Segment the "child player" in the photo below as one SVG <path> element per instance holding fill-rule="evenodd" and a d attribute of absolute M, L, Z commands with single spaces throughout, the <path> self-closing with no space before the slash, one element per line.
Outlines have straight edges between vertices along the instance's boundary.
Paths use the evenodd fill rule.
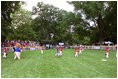
<path fill-rule="evenodd" d="M 80 46 L 79 50 L 79 54 L 82 54 L 82 48 Z"/>
<path fill-rule="evenodd" d="M 109 47 L 106 47 L 106 53 L 105 54 L 107 59 L 109 54 L 107 53 L 109 53 L 108 48 Z"/>
<path fill-rule="evenodd" d="M 41 50 L 41 54 L 43 54 L 44 47 L 42 46 Z"/>
<path fill-rule="evenodd" d="M 60 51 L 60 56 L 62 56 L 62 47 L 60 45 L 59 53 Z"/>
<path fill-rule="evenodd" d="M 21 52 L 20 45 L 21 44 L 17 43 L 16 46 L 14 59 L 16 59 L 16 56 L 20 61 L 20 56 Z"/>
<path fill-rule="evenodd" d="M 78 57 L 78 52 L 76 48 L 75 49 L 75 57 Z"/>
<path fill-rule="evenodd" d="M 57 51 L 55 55 L 55 56 L 58 55 L 59 56 L 58 52 L 59 48 L 57 45 Z"/>
<path fill-rule="evenodd" d="M 6 47 L 4 47 L 4 53 L 3 58 L 5 58 L 6 60 L 7 54 Z"/>

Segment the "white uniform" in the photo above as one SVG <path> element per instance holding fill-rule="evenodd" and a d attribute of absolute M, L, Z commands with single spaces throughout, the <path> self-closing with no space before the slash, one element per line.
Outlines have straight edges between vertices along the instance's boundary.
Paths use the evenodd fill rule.
<path fill-rule="evenodd" d="M 6 58 L 6 53 L 4 53 L 3 58 Z"/>
<path fill-rule="evenodd" d="M 43 50 L 41 50 L 41 54 L 43 54 Z"/>
<path fill-rule="evenodd" d="M 75 55 L 75 57 L 78 57 L 78 52 L 76 52 Z"/>

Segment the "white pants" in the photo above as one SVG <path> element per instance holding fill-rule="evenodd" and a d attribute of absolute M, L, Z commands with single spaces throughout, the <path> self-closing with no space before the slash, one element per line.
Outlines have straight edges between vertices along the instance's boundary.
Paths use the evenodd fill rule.
<path fill-rule="evenodd" d="M 76 51 L 75 56 L 76 57 L 78 57 L 78 53 Z"/>
<path fill-rule="evenodd" d="M 15 58 L 16 60 L 16 56 L 19 60 L 20 58 L 20 52 L 15 52 L 14 60 Z"/>
<path fill-rule="evenodd" d="M 6 58 L 6 53 L 4 53 L 3 58 Z"/>
<path fill-rule="evenodd" d="M 106 57 L 107 59 L 109 54 L 107 53 L 106 53 Z"/>
<path fill-rule="evenodd" d="M 55 56 L 57 56 L 58 55 L 59 57 L 59 53 L 56 53 Z"/>
<path fill-rule="evenodd" d="M 41 50 L 41 54 L 43 54 L 43 50 Z"/>
<path fill-rule="evenodd" d="M 62 51 L 61 50 L 59 55 L 62 55 Z"/>
<path fill-rule="evenodd" d="M 82 54 L 82 52 L 83 51 L 79 50 L 79 54 Z"/>

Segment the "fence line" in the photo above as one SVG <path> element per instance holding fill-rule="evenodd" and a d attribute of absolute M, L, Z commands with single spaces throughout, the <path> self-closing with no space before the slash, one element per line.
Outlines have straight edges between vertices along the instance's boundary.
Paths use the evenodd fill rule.
<path fill-rule="evenodd" d="M 106 46 L 84 46 L 84 49 L 96 49 L 101 50 L 99 49 L 104 50 L 105 50 Z M 23 47 L 23 51 L 30 50 L 30 51 L 35 50 L 41 50 L 41 47 L 39 46 L 37 47 Z M 6 47 L 7 52 L 14 52 L 13 47 Z M 79 49 L 79 46 L 67 46 L 69 47 L 64 47 L 67 48 L 72 49 L 76 48 Z M 108 49 L 111 50 L 116 50 L 115 46 L 108 46 Z M 48 48 L 49 47 L 44 47 L 44 49 L 55 49 L 57 47 L 52 46 L 54 47 Z M 4 47 L 1 47 L 1 52 L 4 52 Z"/>

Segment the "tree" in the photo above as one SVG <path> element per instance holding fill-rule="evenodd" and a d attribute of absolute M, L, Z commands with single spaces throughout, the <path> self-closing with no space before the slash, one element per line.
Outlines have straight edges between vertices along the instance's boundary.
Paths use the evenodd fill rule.
<path fill-rule="evenodd" d="M 107 10 L 106 15 L 104 19 L 105 26 L 108 26 L 104 28 L 107 30 L 105 32 L 105 41 L 109 41 L 109 40 L 115 43 L 117 43 L 117 2 L 113 1 L 108 1 L 110 2 L 105 3 L 109 5 L 107 9 L 106 8 L 106 12 Z"/>
<path fill-rule="evenodd" d="M 53 39 L 56 40 L 56 38 L 58 38 L 57 34 L 60 33 L 59 31 L 60 25 L 59 27 L 60 23 L 58 22 L 62 20 L 63 13 L 67 12 L 63 10 L 60 10 L 60 9 L 48 4 L 45 4 L 41 2 L 39 2 L 37 6 L 38 7 L 33 7 L 33 13 L 34 15 L 38 15 L 38 17 L 34 19 L 33 23 L 32 27 L 33 25 L 33 28 L 37 34 L 39 39 L 42 40 L 51 40 L 52 38 L 51 39 L 51 34 L 55 34 L 54 35 Z"/>
<path fill-rule="evenodd" d="M 20 7 L 20 3 L 19 5 L 20 1 L 1 1 L 1 37 L 2 39 L 0 40 L 4 41 L 9 33 L 12 32 L 12 29 L 10 25 L 11 25 L 12 17 L 11 19 L 11 14 L 18 10 Z"/>
<path fill-rule="evenodd" d="M 11 15 L 12 19 L 11 26 L 13 30 L 13 33 L 9 33 L 9 36 L 8 34 L 7 39 L 11 40 L 15 39 L 13 40 L 20 40 L 18 39 L 23 40 L 36 40 L 36 35 L 34 31 L 33 30 L 31 25 L 33 20 L 32 19 L 32 12 L 28 11 L 25 10 L 20 8 L 19 11 L 17 11 Z"/>
<path fill-rule="evenodd" d="M 116 40 L 116 33 L 117 35 L 116 30 L 114 31 L 112 30 L 108 32 L 111 34 L 106 33 L 109 31 L 105 28 L 109 28 L 109 27 L 113 29 L 114 29 L 114 26 L 116 29 L 116 23 L 117 19 L 116 21 L 117 9 L 116 11 L 117 6 L 117 2 L 115 1 L 111 2 L 101 1 L 73 1 L 68 3 L 72 4 L 75 8 L 75 11 L 78 13 L 80 13 L 84 15 L 85 16 L 84 18 L 86 19 L 83 19 L 86 24 L 91 21 L 94 22 L 94 26 L 91 27 L 91 26 L 89 26 L 90 28 L 89 29 L 91 34 L 89 35 L 93 35 L 91 39 L 95 39 L 93 38 L 98 39 L 96 38 L 100 39 L 97 41 L 93 40 L 96 42 L 100 41 L 98 42 L 102 43 L 106 38 L 110 38 L 106 35 L 107 34 L 110 36 L 114 35 L 112 36 L 115 37 L 114 41 L 115 40 Z M 110 27 L 109 25 L 109 20 L 108 22 L 109 18 L 108 18 L 110 14 L 111 16 L 113 12 L 114 14 L 113 19 L 115 20 L 110 20 L 111 22 L 110 26 L 111 25 Z M 108 39 L 111 41 L 113 41 L 113 40 Z M 111 38 L 113 37 L 109 37 Z M 94 36 L 96 37 L 93 37 Z"/>

